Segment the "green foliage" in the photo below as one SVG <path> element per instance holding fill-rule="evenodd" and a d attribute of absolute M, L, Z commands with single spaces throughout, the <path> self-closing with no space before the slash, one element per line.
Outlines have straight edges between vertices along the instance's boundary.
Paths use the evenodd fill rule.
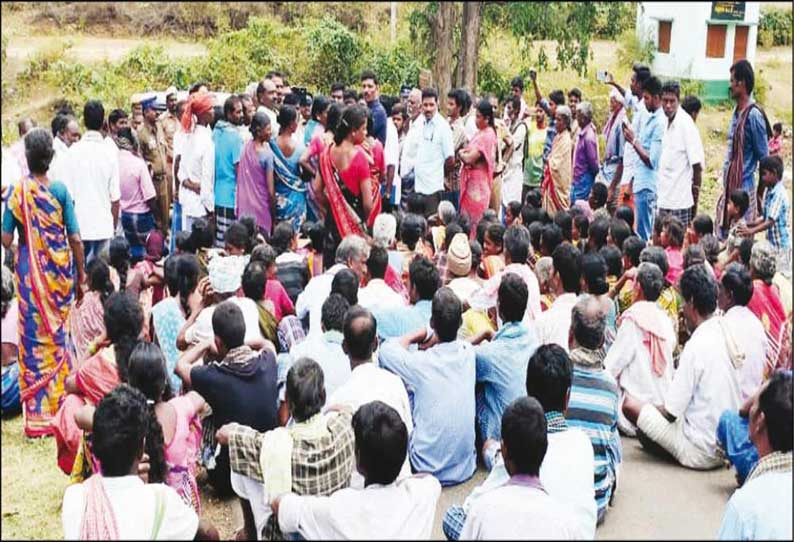
<path fill-rule="evenodd" d="M 356 68 L 363 51 L 362 44 L 359 37 L 334 19 L 324 18 L 309 28 L 306 36 L 307 46 L 306 54 L 309 62 L 308 71 L 305 75 L 305 82 L 316 87 L 326 86 L 331 82 L 336 81 L 351 83 L 355 80 Z"/>
<path fill-rule="evenodd" d="M 679 81 L 680 85 L 680 96 L 682 100 L 686 96 L 692 95 L 697 96 L 702 96 L 705 91 L 705 87 L 703 82 L 699 80 L 683 79 Z"/>
<path fill-rule="evenodd" d="M 769 89 L 769 84 L 764 73 L 764 69 L 757 69 L 755 72 L 755 83 L 753 91 L 753 98 L 759 103 L 767 107 L 767 93 Z"/>
<path fill-rule="evenodd" d="M 762 10 L 759 23 L 759 41 L 764 47 L 777 46 L 792 45 L 792 28 L 794 25 L 793 12 L 791 8 L 765 7 Z"/>
<path fill-rule="evenodd" d="M 641 41 L 637 36 L 633 28 L 623 32 L 618 39 L 619 46 L 618 51 L 618 59 L 620 64 L 626 66 L 630 66 L 635 62 L 640 62 L 644 64 L 649 65 L 653 62 L 655 50 L 654 41 L 649 39 Z"/>
<path fill-rule="evenodd" d="M 399 43 L 395 48 L 385 50 L 375 49 L 370 52 L 362 64 L 373 70 L 378 75 L 381 93 L 397 95 L 402 84 L 418 85 L 420 65 L 416 58 L 411 53 L 406 43 Z M 326 84 L 325 88 L 331 85 Z"/>
<path fill-rule="evenodd" d="M 488 61 L 484 61 L 479 64 L 477 74 L 479 94 L 489 93 L 497 96 L 501 102 L 510 91 L 510 81 L 509 77 L 500 72 L 494 67 L 492 63 Z"/>
<path fill-rule="evenodd" d="M 595 16 L 594 29 L 595 35 L 599 38 L 614 39 L 627 30 L 633 30 L 635 25 L 637 7 L 636 2 L 595 2 Z"/>

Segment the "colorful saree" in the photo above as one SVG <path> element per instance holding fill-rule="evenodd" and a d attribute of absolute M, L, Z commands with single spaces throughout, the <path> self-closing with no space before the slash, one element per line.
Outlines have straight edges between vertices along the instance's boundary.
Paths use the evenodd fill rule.
<path fill-rule="evenodd" d="M 75 367 L 79 368 L 80 364 L 89 357 L 89 350 L 93 342 L 105 334 L 104 310 L 100 292 L 94 291 L 85 292 L 83 300 L 80 304 L 74 304 L 70 314 L 70 328 L 71 342 L 75 352 L 74 363 Z"/>
<path fill-rule="evenodd" d="M 65 380 L 72 368 L 72 360 L 67 348 L 68 317 L 73 294 L 73 275 L 71 253 L 68 243 L 62 206 L 51 191 L 31 178 L 24 178 L 15 185 L 7 205 L 15 218 L 22 226 L 16 273 L 19 296 L 19 351 L 20 393 L 25 420 L 25 434 L 30 437 L 53 434 L 52 421 L 62 402 Z"/>
<path fill-rule="evenodd" d="M 570 200 L 569 194 L 572 178 L 572 140 L 569 130 L 564 130 L 555 136 L 544 171 L 544 176 L 541 187 L 542 197 L 542 207 L 551 215 L 557 212 L 568 208 Z"/>
<path fill-rule="evenodd" d="M 331 150 L 334 145 L 329 145 L 320 156 L 320 172 L 334 223 L 340 239 L 344 239 L 347 235 L 355 235 L 364 236 L 367 231 L 367 225 L 373 223 L 380 210 L 380 183 L 369 183 L 375 205 L 366 220 L 363 217 L 363 207 L 360 196 L 355 196 L 344 183 L 331 157 Z"/>
<path fill-rule="evenodd" d="M 277 221 L 288 221 L 292 223 L 294 231 L 298 232 L 306 219 L 307 209 L 307 186 L 298 174 L 298 160 L 303 150 L 302 146 L 295 149 L 290 158 L 285 158 L 274 137 L 270 143 L 274 161 L 274 180 L 276 200 L 275 204 Z"/>
<path fill-rule="evenodd" d="M 768 342 L 766 366 L 764 377 L 767 378 L 776 368 L 791 368 L 791 359 L 789 350 L 786 346 L 786 334 L 791 332 L 786 323 L 786 314 L 779 294 L 775 286 L 766 284 L 763 280 L 755 279 L 753 283 L 753 294 L 747 308 L 756 315 L 763 325 L 766 332 Z"/>
<path fill-rule="evenodd" d="M 481 158 L 473 165 L 464 164 L 461 169 L 460 176 L 460 212 L 468 214 L 472 225 L 476 225 L 489 205 L 493 185 L 495 156 L 497 144 L 497 136 L 493 129 L 487 128 L 477 132 L 471 140 L 467 147 L 467 151 L 478 150 L 481 154 Z M 470 238 L 474 238 L 476 234 L 476 228 L 472 227 Z"/>

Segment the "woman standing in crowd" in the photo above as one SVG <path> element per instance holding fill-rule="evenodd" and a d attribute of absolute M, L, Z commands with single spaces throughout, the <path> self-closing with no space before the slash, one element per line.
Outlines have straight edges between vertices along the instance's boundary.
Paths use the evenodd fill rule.
<path fill-rule="evenodd" d="M 521 202 L 522 190 L 524 178 L 524 149 L 527 136 L 527 124 L 519 115 L 521 100 L 517 95 L 507 101 L 505 106 L 510 124 L 508 128 L 510 132 L 510 144 L 505 150 L 506 167 L 503 174 L 502 199 L 502 206 L 505 210 L 509 204 L 514 201 Z"/>
<path fill-rule="evenodd" d="M 324 96 L 320 95 L 315 97 L 311 107 L 311 117 L 305 125 L 303 141 L 304 146 L 308 146 L 314 136 L 322 136 L 325 131 L 327 124 L 328 111 L 331 104 L 330 100 Z"/>
<path fill-rule="evenodd" d="M 129 249 L 132 263 L 139 261 L 145 256 L 145 243 L 148 235 L 156 226 L 155 211 L 159 212 L 154 185 L 147 164 L 139 154 L 139 147 L 137 139 L 130 128 L 123 128 L 117 132 L 115 140 L 119 148 L 118 160 L 119 168 L 121 222 L 125 237 L 129 244 Z"/>
<path fill-rule="evenodd" d="M 292 135 L 297 129 L 297 110 L 291 106 L 283 106 L 279 111 L 277 122 L 279 126 L 279 135 L 270 141 L 274 159 L 275 199 L 276 217 L 278 221 L 290 221 L 297 232 L 306 218 L 307 202 L 306 187 L 304 182 L 299 175 L 299 160 L 303 151 L 303 144 L 295 141 Z"/>
<path fill-rule="evenodd" d="M 477 225 L 489 204 L 491 190 L 493 186 L 494 164 L 497 142 L 493 106 L 486 100 L 481 100 L 478 104 L 476 110 L 476 125 L 478 130 L 467 146 L 459 151 L 459 157 L 463 163 L 460 178 L 460 188 L 461 192 L 460 207 L 461 213 L 466 213 L 469 217 L 472 225 Z M 471 227 L 470 238 L 474 238 L 476 234 L 476 227 Z"/>
<path fill-rule="evenodd" d="M 622 129 L 623 122 L 627 120 L 624 105 L 624 96 L 613 88 L 609 95 L 609 107 L 611 112 L 602 132 L 605 139 L 605 155 L 600 170 L 600 175 L 609 187 L 608 208 L 613 213 L 617 205 L 617 190 L 622 181 L 623 166 L 622 162 L 625 140 Z"/>
<path fill-rule="evenodd" d="M 272 138 L 272 129 L 269 116 L 263 110 L 253 116 L 250 127 L 252 138 L 245 144 L 240 158 L 237 181 L 236 202 L 236 217 L 251 216 L 255 219 L 258 228 L 268 239 L 271 233 L 276 200 L 274 180 L 274 156 L 269 143 Z"/>
<path fill-rule="evenodd" d="M 572 178 L 572 142 L 570 130 L 572 117 L 570 108 L 566 106 L 556 106 L 555 123 L 556 133 L 548 157 L 541 189 L 543 197 L 543 208 L 551 215 L 567 208 L 570 200 L 569 195 Z"/>
<path fill-rule="evenodd" d="M 24 140 L 25 152 L 30 174 L 15 184 L 3 215 L 2 244 L 7 250 L 11 247 L 14 229 L 18 232 L 19 242 L 16 268 L 19 305 L 19 348 L 20 394 L 25 410 L 25 434 L 30 437 L 53 434 L 52 421 L 62 402 L 66 377 L 71 371 L 73 362 L 66 346 L 68 313 L 74 294 L 79 302 L 82 298 L 81 285 L 86 281 L 83 249 L 72 197 L 63 183 L 49 179 L 47 173 L 54 154 L 51 135 L 45 129 L 37 128 L 28 133 Z M 77 281 L 73 281 L 73 269 L 76 269 Z"/>
<path fill-rule="evenodd" d="M 354 106 L 344 110 L 335 134 L 333 144 L 326 148 L 320 159 L 320 170 L 315 179 L 314 192 L 319 193 L 324 191 L 331 212 L 326 215 L 326 223 L 337 244 L 348 235 L 364 235 L 368 223 L 374 222 L 376 197 L 375 192 L 379 193 L 379 186 L 372 186 L 370 165 L 365 152 L 361 147 L 366 138 L 367 122 L 367 114 L 365 108 Z"/>
<path fill-rule="evenodd" d="M 104 304 L 115 289 L 110 277 L 110 269 L 99 257 L 88 263 L 87 270 L 89 291 L 85 293 L 81 302 L 75 302 L 70 313 L 70 328 L 71 342 L 75 352 L 74 365 L 77 369 L 85 359 L 89 357 L 89 350 L 94 347 L 94 342 L 105 336 L 104 314 Z"/>

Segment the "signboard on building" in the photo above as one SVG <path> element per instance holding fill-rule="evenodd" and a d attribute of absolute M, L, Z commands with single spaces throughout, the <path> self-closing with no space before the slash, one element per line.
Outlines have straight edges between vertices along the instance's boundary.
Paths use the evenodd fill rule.
<path fill-rule="evenodd" d="M 715 20 L 744 21 L 745 15 L 745 2 L 721 1 L 723 2 L 712 2 L 712 7 L 711 18 Z"/>

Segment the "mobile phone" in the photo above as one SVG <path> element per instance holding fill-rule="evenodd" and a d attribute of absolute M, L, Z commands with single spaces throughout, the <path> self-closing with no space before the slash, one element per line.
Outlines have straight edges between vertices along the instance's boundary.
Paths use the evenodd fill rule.
<path fill-rule="evenodd" d="M 533 68 L 532 67 L 529 71 L 529 73 L 530 79 L 535 80 L 537 74 L 535 69 Z"/>
<path fill-rule="evenodd" d="M 599 82 L 605 83 L 607 80 L 607 71 L 605 70 L 598 70 L 596 75 Z"/>

